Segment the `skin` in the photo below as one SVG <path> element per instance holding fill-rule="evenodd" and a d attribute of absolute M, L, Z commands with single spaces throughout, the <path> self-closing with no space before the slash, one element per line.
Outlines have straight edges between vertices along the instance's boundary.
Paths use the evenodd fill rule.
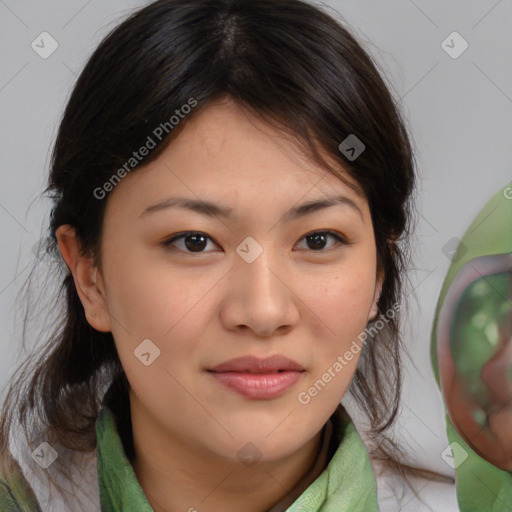
<path fill-rule="evenodd" d="M 101 252 L 103 265 L 101 271 L 90 258 L 80 255 L 72 226 L 60 226 L 57 233 L 60 250 L 72 274 L 89 322 L 98 331 L 112 332 L 121 362 L 131 385 L 130 402 L 136 460 L 133 467 L 151 505 L 158 512 L 196 511 L 200 512 L 227 511 L 264 512 L 283 497 L 310 468 L 318 452 L 321 429 L 346 393 L 357 364 L 359 353 L 305 406 L 297 400 L 300 392 L 307 391 L 350 346 L 375 314 L 383 276 L 377 270 L 376 247 L 368 203 L 364 196 L 301 155 L 295 141 L 257 119 L 228 99 L 197 113 L 156 161 L 125 176 L 107 198 Z M 250 354 L 261 358 L 280 353 L 298 362 L 305 369 L 296 385 L 277 398 L 263 401 L 244 397 L 218 383 L 206 369 L 236 357 Z M 219 219 L 172 207 L 140 217 L 143 210 L 172 196 L 208 200 L 234 208 L 233 219 Z M 332 206 L 288 222 L 281 217 L 295 205 L 336 193 L 349 197 L 359 209 L 343 205 Z M 210 237 L 201 254 L 191 252 L 182 238 L 166 249 L 161 242 L 183 231 L 200 231 Z M 147 367 L 133 354 L 143 339 L 149 339 L 160 349 L 160 355 Z M 250 235 L 264 249 L 261 255 L 248 264 L 235 250 Z M 342 244 L 330 235 L 319 248 L 304 236 L 328 228 L 347 238 L 350 244 Z M 245 466 L 236 454 L 248 441 L 254 444 L 262 456 L 255 465 Z"/>

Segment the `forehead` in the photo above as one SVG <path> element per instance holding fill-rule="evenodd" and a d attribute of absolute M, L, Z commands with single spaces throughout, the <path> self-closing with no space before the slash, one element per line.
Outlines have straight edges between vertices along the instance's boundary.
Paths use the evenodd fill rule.
<path fill-rule="evenodd" d="M 242 172 L 246 169 L 252 170 L 254 174 L 263 176 L 267 169 L 274 174 L 282 168 L 290 175 L 292 171 L 302 171 L 311 178 L 322 178 L 335 185 L 339 180 L 306 155 L 302 142 L 295 136 L 257 116 L 228 97 L 217 101 L 196 114 L 186 125 L 184 129 L 168 148 L 167 156 L 178 160 L 184 157 L 189 160 L 202 161 L 205 168 L 214 167 L 219 171 L 233 169 Z M 337 168 L 353 185 L 357 184 L 334 158 L 322 149 L 319 143 L 315 141 L 323 157 Z"/>
<path fill-rule="evenodd" d="M 249 198 L 257 198 L 275 202 L 294 202 L 331 195 L 335 192 L 343 193 L 364 208 L 366 204 L 364 198 L 345 183 L 305 155 L 300 143 L 290 135 L 258 118 L 231 100 L 225 99 L 208 106 L 193 116 L 157 159 L 145 166 L 141 166 L 123 178 L 110 195 L 109 203 L 129 202 L 140 210 L 140 205 L 156 198 L 164 199 L 166 195 L 178 193 L 195 199 L 214 198 L 235 208 Z M 346 180 L 355 183 L 339 163 L 320 149 L 327 161 L 336 167 Z"/>

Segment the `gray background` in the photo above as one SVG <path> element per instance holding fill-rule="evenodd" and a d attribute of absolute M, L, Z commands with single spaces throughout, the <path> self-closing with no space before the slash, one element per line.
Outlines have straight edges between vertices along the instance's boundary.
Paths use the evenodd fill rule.
<path fill-rule="evenodd" d="M 409 323 L 405 327 L 405 338 L 411 358 L 405 361 L 407 367 L 401 418 L 395 429 L 398 440 L 404 444 L 413 463 L 448 474 L 452 472 L 439 455 L 447 447 L 441 398 L 434 380 L 429 359 L 430 331 L 438 295 L 450 261 L 442 249 L 453 236 L 461 237 L 471 222 L 492 195 L 512 178 L 512 0 L 466 1 L 359 0 L 325 2 L 328 6 L 337 10 L 350 26 L 353 32 L 382 66 L 411 130 L 421 179 L 418 192 L 419 221 L 416 233 L 414 266 L 410 274 L 417 298 L 409 303 Z M 62 111 L 78 73 L 101 38 L 135 7 L 148 3 L 139 1 L 64 0 L 59 1 L 0 0 L 0 67 L 1 156 L 0 225 L 2 232 L 0 288 L 0 320 L 4 329 L 0 344 L 0 386 L 3 390 L 21 355 L 19 351 L 19 321 L 14 300 L 34 261 L 33 248 L 46 226 L 49 204 L 37 198 L 45 185 L 51 148 Z M 32 49 L 31 44 L 44 31 L 48 31 L 60 46 L 49 58 L 43 59 Z M 440 45 L 455 30 L 470 44 L 466 51 L 454 60 Z"/>

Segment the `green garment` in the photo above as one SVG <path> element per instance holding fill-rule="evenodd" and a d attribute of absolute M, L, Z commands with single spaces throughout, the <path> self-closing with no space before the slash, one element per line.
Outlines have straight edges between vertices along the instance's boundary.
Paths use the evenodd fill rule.
<path fill-rule="evenodd" d="M 297 499 L 286 511 L 289 512 L 378 512 L 377 489 L 375 477 L 366 448 L 349 416 L 345 413 L 340 415 L 342 440 L 327 467 L 320 475 Z M 96 423 L 99 496 L 91 496 L 91 501 L 101 507 L 101 512 L 149 512 L 153 511 L 140 485 L 124 450 L 114 414 L 108 404 L 109 393 L 107 392 Z M 0 480 L 0 512 L 42 512 L 31 488 L 19 469 L 8 481 Z M 202 508 L 198 505 L 198 512 Z"/>
<path fill-rule="evenodd" d="M 512 253 L 512 200 L 510 196 L 512 188 L 510 183 L 493 196 L 471 225 L 460 242 L 442 287 L 436 310 L 432 332 L 431 359 L 438 386 L 442 388 L 439 353 L 438 327 L 441 309 L 451 285 L 463 267 L 480 257 Z M 456 475 L 456 484 L 458 504 L 461 512 L 512 512 L 512 472 L 500 469 L 478 455 L 465 441 L 455 427 L 449 415 L 446 415 L 447 435 L 451 446 Z M 489 347 L 485 339 L 474 325 L 464 324 L 456 326 L 453 321 L 450 336 L 450 348 L 456 371 L 471 382 L 476 383 L 479 378 L 482 362 L 489 357 Z M 491 309 L 493 314 L 498 317 L 498 307 L 488 299 L 487 303 L 479 305 L 485 311 Z M 484 277 L 502 297 L 506 298 L 507 294 L 498 288 L 499 282 L 494 282 L 490 277 Z M 466 300 L 463 313 L 469 314 L 473 304 Z M 482 392 L 474 385 L 475 396 Z M 508 307 L 510 311 L 510 301 Z"/>

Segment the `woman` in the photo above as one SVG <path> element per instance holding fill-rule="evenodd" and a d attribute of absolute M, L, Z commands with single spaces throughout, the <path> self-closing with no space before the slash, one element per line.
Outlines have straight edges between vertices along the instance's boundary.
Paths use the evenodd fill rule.
<path fill-rule="evenodd" d="M 379 511 L 375 468 L 382 457 L 397 468 L 385 434 L 397 416 L 400 394 L 400 347 L 398 325 L 414 177 L 413 153 L 403 120 L 374 63 L 349 32 L 321 9 L 299 0 L 159 0 L 136 12 L 103 40 L 80 75 L 65 111 L 54 148 L 48 187 L 53 203 L 46 250 L 60 272 L 63 312 L 42 356 L 11 384 L 2 417 L 0 442 L 3 462 L 2 510 L 199 511 Z M 349 390 L 369 418 L 371 459 L 341 401 Z"/>

